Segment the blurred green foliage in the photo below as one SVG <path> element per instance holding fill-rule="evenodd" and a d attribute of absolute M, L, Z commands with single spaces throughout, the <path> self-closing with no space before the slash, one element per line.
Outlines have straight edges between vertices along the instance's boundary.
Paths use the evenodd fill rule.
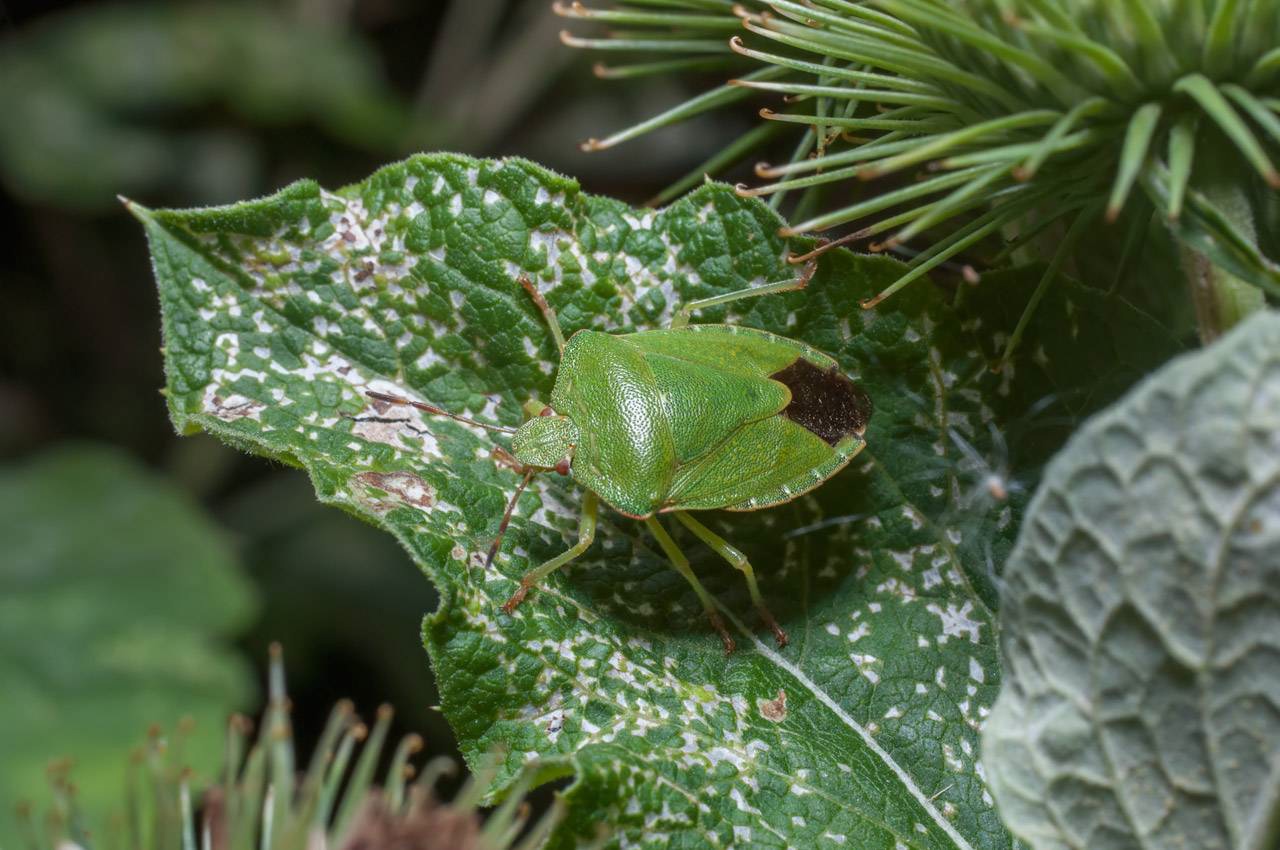
<path fill-rule="evenodd" d="M 355 518 L 338 515 L 317 502 L 305 477 L 292 470 L 274 473 L 239 490 L 220 505 L 218 517 L 238 542 L 246 568 L 263 595 L 262 612 L 241 640 L 249 658 L 264 658 L 270 642 L 280 642 L 288 651 L 292 681 L 304 686 L 307 701 L 320 707 L 344 698 L 357 698 L 357 710 L 369 715 L 377 706 L 371 699 L 385 699 L 398 710 L 397 733 L 422 732 L 434 752 L 452 753 L 452 733 L 439 713 L 430 709 L 440 701 L 420 637 L 422 617 L 437 606 L 437 592 L 392 538 Z M 298 733 L 305 743 L 320 733 L 321 714 L 302 714 L 295 718 Z M 356 691 L 352 682 L 368 683 Z"/>
<path fill-rule="evenodd" d="M 118 801 L 130 745 L 150 723 L 171 727 L 188 717 L 196 724 L 184 741 L 180 762 L 208 773 L 218 764 L 227 713 L 251 706 L 254 689 L 248 668 L 223 641 L 247 625 L 256 608 L 255 591 L 242 574 L 226 537 L 184 493 L 112 449 L 78 444 L 57 449 L 0 471 L 0 540 L 5 541 L 5 557 L 0 560 L 0 691 L 0 846 L 13 836 L 12 803 L 26 798 L 43 803 L 48 794 L 44 773 L 50 762 L 71 756 L 84 809 L 100 818 L 109 801 Z"/>
<path fill-rule="evenodd" d="M 104 5 L 59 17 L 24 32 L 0 53 L 0 115 L 0 168 L 12 191 L 30 200 L 82 208 L 109 206 L 117 194 L 144 193 L 162 186 L 183 186 L 196 196 L 227 197 L 255 180 L 261 165 L 252 135 L 181 120 L 196 109 L 227 109 L 245 122 L 267 127 L 309 122 L 344 144 L 389 152 L 413 137 L 409 111 L 384 80 L 371 47 L 349 32 L 288 17 L 272 5 L 241 3 Z"/>

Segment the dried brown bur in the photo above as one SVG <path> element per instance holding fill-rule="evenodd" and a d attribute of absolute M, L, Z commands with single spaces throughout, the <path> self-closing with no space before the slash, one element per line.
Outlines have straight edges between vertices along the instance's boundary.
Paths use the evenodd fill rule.
<path fill-rule="evenodd" d="M 405 813 L 396 813 L 388 805 L 382 792 L 371 791 L 361 807 L 341 850 L 422 850 L 426 848 L 448 848 L 452 850 L 486 850 L 493 845 L 482 839 L 482 824 L 476 810 L 453 807 L 428 794 L 417 794 Z"/>

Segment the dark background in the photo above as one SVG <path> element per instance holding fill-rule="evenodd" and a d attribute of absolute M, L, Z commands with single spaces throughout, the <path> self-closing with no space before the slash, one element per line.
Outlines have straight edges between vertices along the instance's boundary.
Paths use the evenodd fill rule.
<path fill-rule="evenodd" d="M 594 79 L 589 58 L 558 43 L 564 24 L 544 1 L 281 0 L 244 6 L 225 3 L 0 2 L 0 462 L 10 465 L 52 446 L 83 440 L 112 445 L 190 492 L 231 538 L 262 600 L 256 624 L 234 639 L 263 681 L 267 643 L 284 642 L 299 745 L 305 753 L 334 700 L 349 696 L 366 717 L 384 700 L 397 707 L 396 733 L 422 731 L 430 754 L 455 752 L 452 735 L 433 705 L 437 698 L 419 632 L 421 618 L 437 604 L 433 588 L 387 535 L 315 503 L 306 474 L 238 453 L 205 436 L 177 438 L 163 405 L 158 308 L 142 230 L 114 198 L 120 193 L 151 207 L 185 207 L 229 202 L 270 192 L 304 176 L 334 188 L 361 179 L 378 166 L 417 150 L 451 150 L 484 156 L 522 155 L 579 178 L 585 189 L 640 203 L 691 169 L 751 123 L 750 109 L 669 129 L 616 151 L 583 155 L 576 143 L 623 127 L 677 101 L 704 81 L 609 83 Z M 173 51 L 166 35 L 177 25 L 200 36 Z"/>

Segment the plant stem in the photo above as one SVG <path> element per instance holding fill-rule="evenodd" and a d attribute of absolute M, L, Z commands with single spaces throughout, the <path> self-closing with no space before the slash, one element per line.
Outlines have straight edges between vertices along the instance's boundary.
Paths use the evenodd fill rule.
<path fill-rule="evenodd" d="M 1183 263 L 1189 283 L 1202 344 L 1208 345 L 1249 315 L 1266 305 L 1262 291 L 1215 266 L 1203 254 L 1183 248 Z"/>
<path fill-rule="evenodd" d="M 1266 307 L 1262 290 L 1217 267 L 1205 255 L 1185 247 L 1182 251 L 1182 263 L 1189 286 L 1202 344 L 1208 345 L 1251 314 Z M 1199 158 L 1201 168 L 1196 180 L 1197 187 L 1247 238 L 1256 243 L 1256 231 L 1253 214 L 1239 174 L 1227 172 L 1231 169 L 1212 166 L 1213 161 L 1230 162 L 1228 158 L 1207 156 Z"/>

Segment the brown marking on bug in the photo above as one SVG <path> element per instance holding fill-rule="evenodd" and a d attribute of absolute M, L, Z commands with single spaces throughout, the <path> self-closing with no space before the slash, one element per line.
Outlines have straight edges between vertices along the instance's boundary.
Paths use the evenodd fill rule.
<path fill-rule="evenodd" d="M 787 715 L 786 701 L 787 697 L 785 690 L 779 689 L 776 699 L 770 700 L 758 699 L 757 704 L 759 711 L 764 718 L 773 722 L 779 723 L 785 720 Z"/>
<path fill-rule="evenodd" d="M 770 378 L 783 384 L 791 391 L 792 400 L 781 414 L 800 425 L 833 446 L 849 435 L 863 436 L 873 408 L 870 398 L 860 385 L 851 380 L 834 366 L 825 370 L 802 358 L 797 358 L 792 364 L 772 374 Z"/>

